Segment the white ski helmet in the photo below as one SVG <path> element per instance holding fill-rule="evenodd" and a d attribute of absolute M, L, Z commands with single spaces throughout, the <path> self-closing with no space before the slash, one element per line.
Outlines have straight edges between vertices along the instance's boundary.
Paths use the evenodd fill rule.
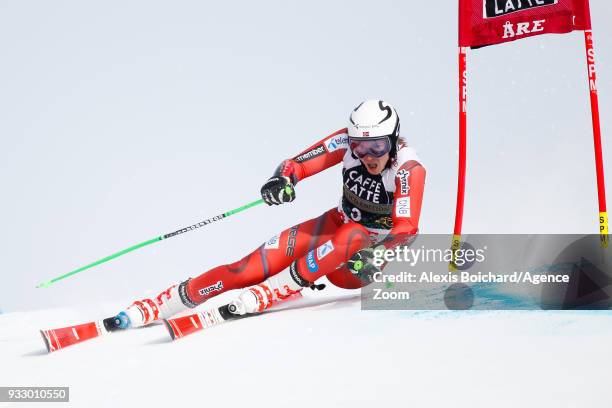
<path fill-rule="evenodd" d="M 400 126 L 399 118 L 395 109 L 388 103 L 381 100 L 366 100 L 357 106 L 350 114 L 348 129 L 348 135 L 350 139 L 359 140 L 368 140 L 388 137 L 391 144 L 390 156 L 395 157 L 397 150 L 397 144 Z"/>

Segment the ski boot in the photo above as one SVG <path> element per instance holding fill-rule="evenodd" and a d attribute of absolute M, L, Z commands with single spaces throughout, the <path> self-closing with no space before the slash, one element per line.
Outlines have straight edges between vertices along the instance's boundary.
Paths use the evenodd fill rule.
<path fill-rule="evenodd" d="M 262 283 L 248 287 L 235 299 L 227 305 L 227 311 L 234 315 L 242 315 L 262 312 L 276 303 L 284 300 L 300 292 L 306 287 L 312 287 L 312 284 L 301 277 L 297 271 L 296 266 L 297 262 L 293 262 L 289 268 L 267 279 Z"/>
<path fill-rule="evenodd" d="M 141 327 L 150 324 L 159 320 L 169 318 L 176 314 L 197 306 L 188 297 L 186 293 L 186 287 L 188 280 L 177 285 L 173 285 L 159 294 L 156 298 L 152 299 L 147 298 L 136 301 L 126 309 L 115 316 L 110 318 L 104 319 L 104 325 L 107 330 L 112 331 Z"/>

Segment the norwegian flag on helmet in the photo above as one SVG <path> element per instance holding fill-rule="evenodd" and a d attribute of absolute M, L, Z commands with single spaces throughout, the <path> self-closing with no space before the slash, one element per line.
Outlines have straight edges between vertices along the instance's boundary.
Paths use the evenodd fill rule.
<path fill-rule="evenodd" d="M 546 33 L 566 33 L 576 30 L 591 30 L 591 24 L 588 0 L 459 0 L 459 46 L 475 48 L 502 43 Z"/>

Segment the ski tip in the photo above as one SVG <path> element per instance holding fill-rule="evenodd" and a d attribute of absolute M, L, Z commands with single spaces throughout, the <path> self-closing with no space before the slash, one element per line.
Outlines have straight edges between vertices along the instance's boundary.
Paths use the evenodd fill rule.
<path fill-rule="evenodd" d="M 170 335 L 172 340 L 176 340 L 177 337 L 176 336 L 173 328 L 168 320 L 169 319 L 164 319 L 163 322 Z"/>
<path fill-rule="evenodd" d="M 51 351 L 51 348 L 49 338 L 47 334 L 44 330 L 39 330 L 44 342 L 48 353 L 52 352 Z"/>

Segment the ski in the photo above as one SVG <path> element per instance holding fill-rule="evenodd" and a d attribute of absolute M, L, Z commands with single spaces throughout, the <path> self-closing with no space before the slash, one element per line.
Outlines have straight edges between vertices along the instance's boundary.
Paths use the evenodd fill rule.
<path fill-rule="evenodd" d="M 213 308 L 208 310 L 174 318 L 164 319 L 163 321 L 172 339 L 176 340 L 186 336 L 224 323 L 230 321 L 261 314 L 262 313 L 249 313 L 241 315 L 237 313 L 236 307 L 230 303 L 217 308 Z M 299 291 L 298 292 L 286 298 L 281 300 L 276 304 L 283 303 L 303 297 Z"/>
<path fill-rule="evenodd" d="M 249 316 L 248 314 L 242 315 L 235 314 L 234 306 L 229 304 L 217 308 L 175 318 L 165 319 L 164 323 L 172 339 L 175 340 L 204 329 L 216 326 L 230 320 L 234 320 Z"/>
<path fill-rule="evenodd" d="M 118 317 L 112 317 L 105 319 L 61 328 L 40 330 L 47 349 L 49 353 L 105 335 L 117 330 L 120 330 Z"/>
<path fill-rule="evenodd" d="M 123 312 L 118 315 L 100 320 L 60 328 L 40 330 L 45 345 L 49 353 L 109 334 L 115 331 L 128 330 L 127 318 Z M 230 303 L 217 308 L 207 310 L 180 317 L 168 319 L 163 321 L 173 340 L 179 339 L 195 332 L 221 324 L 228 321 L 250 316 L 254 314 L 239 315 L 235 313 L 235 307 Z M 283 303 L 303 296 L 299 292 L 277 303 Z"/>

